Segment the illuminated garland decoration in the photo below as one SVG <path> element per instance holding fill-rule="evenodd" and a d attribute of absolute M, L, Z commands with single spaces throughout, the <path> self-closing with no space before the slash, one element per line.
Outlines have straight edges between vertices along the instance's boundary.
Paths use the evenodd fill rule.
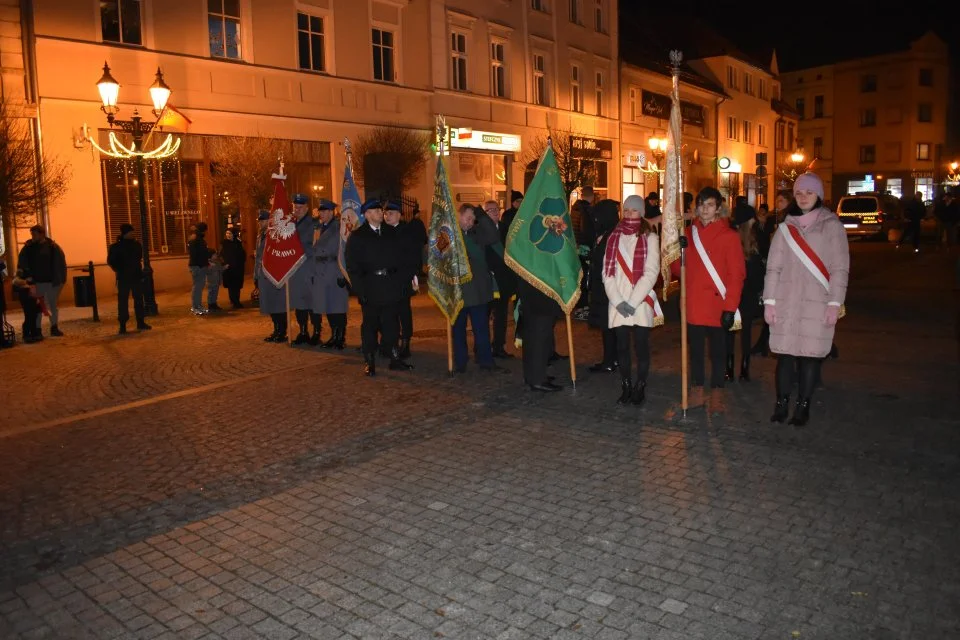
<path fill-rule="evenodd" d="M 126 147 L 112 130 L 108 133 L 109 150 L 102 147 L 89 135 L 89 131 L 85 128 L 84 137 L 100 154 L 119 159 L 132 159 L 139 156 L 147 160 L 168 158 L 176 154 L 181 144 L 181 138 L 174 139 L 173 134 L 168 134 L 162 143 L 152 151 L 137 151 L 133 145 Z"/>

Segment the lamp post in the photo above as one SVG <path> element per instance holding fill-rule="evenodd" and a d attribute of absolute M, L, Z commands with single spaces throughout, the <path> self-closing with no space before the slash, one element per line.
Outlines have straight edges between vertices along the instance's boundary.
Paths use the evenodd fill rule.
<path fill-rule="evenodd" d="M 791 161 L 797 165 L 802 164 L 805 159 L 805 155 L 799 150 L 791 154 Z"/>
<path fill-rule="evenodd" d="M 666 137 L 661 138 L 654 136 L 649 139 L 648 142 L 651 152 L 656 162 L 657 172 L 657 194 L 660 190 L 660 173 L 664 170 L 660 168 L 663 163 L 668 143 L 668 141 Z"/>
<path fill-rule="evenodd" d="M 101 109 L 106 115 L 108 124 L 111 129 L 116 127 L 132 136 L 135 162 L 136 166 L 141 237 L 143 248 L 143 291 L 144 311 L 147 316 L 154 316 L 158 314 L 152 268 L 150 262 L 150 237 L 147 219 L 147 208 L 145 186 L 143 142 L 144 135 L 150 133 L 158 123 L 143 121 L 137 109 L 134 110 L 130 120 L 119 120 L 114 116 L 119 110 L 117 105 L 120 85 L 112 76 L 108 65 L 105 61 L 102 76 L 96 84 L 102 101 Z M 158 66 L 154 83 L 149 88 L 154 116 L 159 118 L 167 104 L 171 91 L 164 81 L 162 72 Z"/>

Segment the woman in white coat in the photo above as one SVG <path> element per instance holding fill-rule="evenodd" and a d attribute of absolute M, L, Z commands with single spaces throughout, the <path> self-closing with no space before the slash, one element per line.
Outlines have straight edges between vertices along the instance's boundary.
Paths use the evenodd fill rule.
<path fill-rule="evenodd" d="M 609 300 L 608 313 L 609 328 L 614 330 L 616 337 L 622 392 L 618 400 L 620 404 L 632 403 L 638 406 L 644 402 L 646 381 L 650 366 L 649 333 L 660 310 L 654 289 L 660 272 L 659 241 L 651 226 L 644 218 L 644 201 L 638 195 L 631 195 L 624 200 L 622 208 L 623 217 L 609 237 L 604 260 L 603 284 Z M 636 384 L 630 376 L 632 372 L 630 348 L 631 335 L 637 362 Z"/>

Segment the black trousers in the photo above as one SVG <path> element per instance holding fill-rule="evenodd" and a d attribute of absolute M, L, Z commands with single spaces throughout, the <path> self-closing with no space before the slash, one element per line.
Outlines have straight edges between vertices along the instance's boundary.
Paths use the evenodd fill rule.
<path fill-rule="evenodd" d="M 399 335 L 400 339 L 408 340 L 412 338 L 413 328 L 413 319 L 411 303 L 411 296 L 405 296 L 398 306 Z"/>
<path fill-rule="evenodd" d="M 604 328 L 602 331 L 602 341 L 603 353 L 602 364 L 606 365 L 610 365 L 618 361 L 617 336 L 614 329 Z"/>
<path fill-rule="evenodd" d="M 399 303 L 381 304 L 368 303 L 361 306 L 362 316 L 361 330 L 362 350 L 365 356 L 375 357 L 379 345 L 382 351 L 389 352 L 397 346 L 399 331 L 399 324 L 398 320 L 399 312 Z M 378 342 L 378 333 L 381 338 Z"/>
<path fill-rule="evenodd" d="M 614 329 L 615 334 L 621 379 L 630 378 L 632 368 L 631 363 L 630 344 L 632 336 L 637 363 L 637 369 L 636 382 L 646 382 L 650 366 L 650 349 L 649 338 L 650 328 L 639 326 L 621 326 Z"/>
<path fill-rule="evenodd" d="M 544 384 L 547 380 L 547 368 L 549 359 L 554 349 L 554 327 L 558 318 L 552 315 L 541 315 L 529 313 L 523 313 L 522 335 L 523 345 L 522 353 L 524 377 L 527 384 Z"/>
<path fill-rule="evenodd" d="M 591 264 L 589 259 L 579 255 L 583 275 L 580 288 L 581 294 L 576 306 L 579 308 L 589 306 L 590 292 L 590 274 Z"/>
<path fill-rule="evenodd" d="M 711 327 L 699 325 L 688 324 L 688 337 L 691 375 L 694 386 L 703 386 L 705 378 L 705 342 L 709 342 L 709 351 L 711 363 L 711 388 L 724 388 L 726 349 L 726 333 L 730 333 L 720 327 Z"/>
<path fill-rule="evenodd" d="M 902 232 L 901 238 L 898 246 L 905 244 L 909 236 L 912 240 L 915 249 L 919 249 L 920 241 L 921 219 L 909 219 L 906 223 Z"/>
<path fill-rule="evenodd" d="M 807 399 L 811 398 L 819 380 L 822 362 L 821 358 L 804 357 L 788 355 L 778 355 L 778 360 L 776 372 L 776 383 L 778 396 L 789 396 L 795 383 L 799 381 L 799 397 Z"/>
<path fill-rule="evenodd" d="M 144 312 L 142 280 L 138 278 L 130 280 L 122 279 L 117 279 L 118 297 L 118 319 L 120 324 L 125 324 L 129 319 L 129 313 L 128 300 L 132 293 L 135 318 L 138 324 L 144 323 Z"/>
<path fill-rule="evenodd" d="M 741 345 L 741 358 L 749 362 L 752 345 L 752 326 L 755 316 L 741 309 L 741 315 L 742 329 L 738 332 L 726 331 L 726 347 L 728 356 L 735 356 L 736 352 L 735 344 L 736 334 L 739 334 Z"/>
<path fill-rule="evenodd" d="M 270 315 L 273 322 L 275 335 L 286 336 L 288 324 L 288 313 L 274 313 Z"/>
<path fill-rule="evenodd" d="M 492 319 L 492 345 L 494 350 L 503 349 L 506 343 L 506 332 L 509 309 L 509 297 L 502 295 L 500 298 L 492 300 L 488 305 Z"/>
<path fill-rule="evenodd" d="M 241 305 L 240 295 L 242 287 L 242 285 L 231 285 L 233 286 L 227 287 L 228 291 L 229 298 L 231 305 L 236 306 Z"/>

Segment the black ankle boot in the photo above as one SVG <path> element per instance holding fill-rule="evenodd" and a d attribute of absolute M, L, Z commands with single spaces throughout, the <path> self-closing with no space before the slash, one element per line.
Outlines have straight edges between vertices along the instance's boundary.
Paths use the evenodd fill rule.
<path fill-rule="evenodd" d="M 620 396 L 617 401 L 618 404 L 627 404 L 631 401 L 632 387 L 632 380 L 628 377 L 626 378 L 621 378 L 621 383 L 622 391 Z"/>
<path fill-rule="evenodd" d="M 414 369 L 413 365 L 407 364 L 401 357 L 399 347 L 394 347 L 390 353 L 390 357 L 389 370 L 396 370 L 406 371 Z"/>
<path fill-rule="evenodd" d="M 809 419 L 810 398 L 806 398 L 798 397 L 793 417 L 790 419 L 789 424 L 798 427 L 802 427 L 806 425 Z"/>
<path fill-rule="evenodd" d="M 789 410 L 789 404 L 790 396 L 788 395 L 778 396 L 776 403 L 774 412 L 770 418 L 770 422 L 783 423 L 788 416 Z"/>
<path fill-rule="evenodd" d="M 726 360 L 726 364 L 725 381 L 732 381 L 735 379 L 734 370 L 734 355 L 728 355 Z"/>
<path fill-rule="evenodd" d="M 343 350 L 345 347 L 345 326 L 343 327 L 338 327 L 336 331 L 335 336 L 336 340 L 332 348 L 339 350 Z"/>
<path fill-rule="evenodd" d="M 399 358 L 404 359 L 411 357 L 410 344 L 410 338 L 406 338 L 400 340 L 399 354 Z"/>
<path fill-rule="evenodd" d="M 750 375 L 749 371 L 750 367 L 750 361 L 748 357 L 744 357 L 741 361 L 741 366 L 740 373 L 739 377 L 740 381 L 746 382 L 750 382 Z"/>
<path fill-rule="evenodd" d="M 365 375 L 369 377 L 374 377 L 376 374 L 376 354 L 366 354 L 364 357 L 365 361 L 365 365 L 364 370 Z"/>
<path fill-rule="evenodd" d="M 320 344 L 320 334 L 319 330 L 315 330 L 311 336 L 308 341 L 311 346 L 316 346 Z"/>
<path fill-rule="evenodd" d="M 310 340 L 309 335 L 305 331 L 301 331 L 298 335 L 294 340 L 294 344 L 297 345 L 308 343 Z"/>
<path fill-rule="evenodd" d="M 589 366 L 589 371 L 596 373 L 609 373 L 613 372 L 617 370 L 617 366 L 615 362 L 600 362 L 590 367 Z"/>
<path fill-rule="evenodd" d="M 634 405 L 642 405 L 645 400 L 645 388 L 646 384 L 645 381 L 638 381 L 634 387 L 631 396 L 631 400 Z"/>
<path fill-rule="evenodd" d="M 331 337 L 326 341 L 320 344 L 320 348 L 329 349 L 334 348 L 337 342 L 338 328 L 331 328 Z"/>

